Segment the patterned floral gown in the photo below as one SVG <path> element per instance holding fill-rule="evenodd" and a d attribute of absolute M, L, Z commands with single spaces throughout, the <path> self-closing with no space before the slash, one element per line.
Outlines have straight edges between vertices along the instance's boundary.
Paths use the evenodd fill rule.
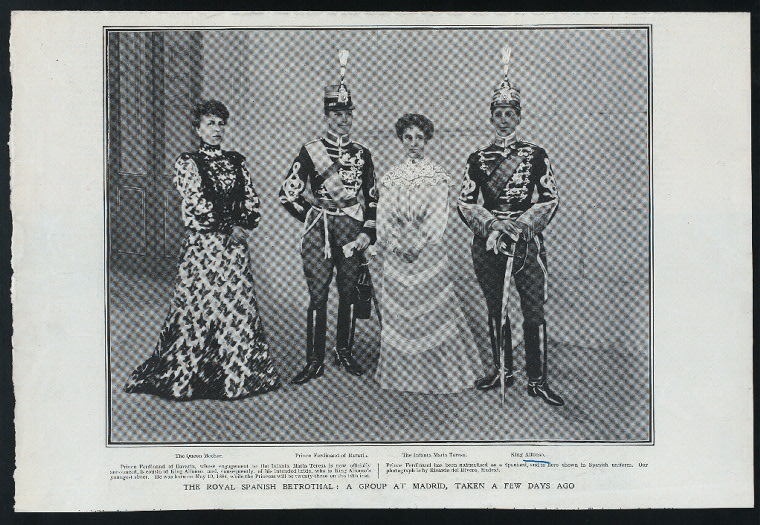
<path fill-rule="evenodd" d="M 383 279 L 381 302 L 383 320 L 380 357 L 374 378 L 382 388 L 411 392 L 448 394 L 472 388 L 480 367 L 479 353 L 454 291 L 454 284 L 448 272 L 449 259 L 443 240 L 448 218 L 449 177 L 440 166 L 424 159 L 408 159 L 405 163 L 391 169 L 381 180 L 377 220 L 378 240 L 384 248 Z M 400 255 L 411 246 L 421 248 L 417 259 L 410 263 Z"/>
<path fill-rule="evenodd" d="M 230 234 L 235 224 L 251 230 L 257 226 L 260 218 L 258 197 L 254 190 L 242 155 L 204 144 L 198 152 L 182 154 L 176 161 L 174 183 L 182 196 L 183 219 L 187 229 L 182 248 L 182 255 L 170 309 L 153 355 L 133 372 L 125 388 L 129 393 L 149 393 L 176 399 L 210 398 L 217 399 L 233 399 L 266 392 L 279 386 L 280 380 L 267 344 L 259 314 L 246 244 L 230 242 Z"/>

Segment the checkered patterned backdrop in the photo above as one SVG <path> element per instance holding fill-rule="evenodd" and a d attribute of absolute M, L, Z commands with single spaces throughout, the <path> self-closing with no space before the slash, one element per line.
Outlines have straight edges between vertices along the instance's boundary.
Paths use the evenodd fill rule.
<path fill-rule="evenodd" d="M 510 391 L 507 410 L 499 407 L 495 392 L 439 396 L 381 391 L 368 376 L 355 380 L 332 368 L 319 381 L 234 403 L 207 401 L 179 403 L 121 392 L 128 373 L 151 353 L 169 303 L 174 256 L 159 260 L 166 271 L 137 271 L 141 258 L 113 253 L 110 276 L 111 439 L 116 442 L 426 441 L 535 440 L 645 441 L 650 438 L 649 279 L 649 88 L 647 31 L 643 29 L 540 29 L 511 30 L 440 29 L 306 30 L 221 30 L 200 33 L 200 65 L 179 65 L 199 77 L 201 97 L 223 100 L 231 114 L 223 147 L 245 155 L 262 203 L 262 224 L 249 238 L 261 312 L 282 376 L 290 377 L 302 366 L 307 294 L 298 248 L 301 225 L 285 212 L 277 198 L 279 187 L 301 145 L 323 133 L 322 89 L 339 81 L 337 50 L 350 49 L 346 79 L 356 106 L 351 137 L 371 150 L 378 177 L 404 159 L 392 126 L 403 112 L 423 113 L 435 123 L 436 132 L 425 154 L 445 168 L 454 181 L 452 192 L 457 194 L 468 154 L 487 144 L 493 133 L 488 118 L 491 93 L 501 80 L 499 50 L 505 43 L 513 47 L 510 78 L 521 89 L 523 110 L 519 138 L 541 145 L 551 157 L 560 196 L 560 209 L 545 233 L 550 273 L 548 304 L 549 371 L 552 387 L 567 399 L 565 408 L 551 408 L 525 396 L 524 373 Z M 451 273 L 468 322 L 482 350 L 484 372 L 489 359 L 485 303 L 474 276 L 469 247 L 471 235 L 452 209 L 447 237 L 452 263 Z M 154 176 L 171 179 L 172 158 L 196 147 L 188 116 L 193 102 L 178 89 L 167 107 L 164 141 L 165 159 Z M 375 317 L 358 325 L 356 349 L 360 362 L 373 370 L 380 347 Z M 167 239 L 181 238 L 177 196 L 168 194 L 165 233 Z M 522 371 L 521 314 L 513 300 L 515 364 Z M 181 56 L 182 48 L 168 31 L 162 54 Z M 333 340 L 335 289 L 328 309 L 328 350 Z M 165 90 L 180 79 L 182 74 L 167 76 Z"/>

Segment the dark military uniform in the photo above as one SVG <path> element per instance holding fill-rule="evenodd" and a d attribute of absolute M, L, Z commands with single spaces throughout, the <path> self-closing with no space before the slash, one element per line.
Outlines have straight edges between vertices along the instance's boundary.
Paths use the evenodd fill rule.
<path fill-rule="evenodd" d="M 280 189 L 280 201 L 291 214 L 304 224 L 301 240 L 301 253 L 310 296 L 307 330 L 307 362 L 321 365 L 324 359 L 326 332 L 326 311 L 330 282 L 336 269 L 339 300 L 336 339 L 336 348 L 347 370 L 360 376 L 361 369 L 353 359 L 349 342 L 353 302 L 361 261 L 358 255 L 345 256 L 343 246 L 353 242 L 360 233 L 368 234 L 371 244 L 375 239 L 375 224 L 377 200 L 373 163 L 369 150 L 360 144 L 350 141 L 347 136 L 339 137 L 328 132 L 326 137 L 303 145 Z M 308 185 L 311 195 L 305 191 Z"/>
<path fill-rule="evenodd" d="M 458 206 L 460 215 L 475 235 L 472 247 L 474 268 L 487 302 L 494 363 L 498 370 L 500 358 L 496 332 L 500 324 L 507 256 L 491 246 L 499 234 L 493 227 L 497 220 L 508 218 L 523 223 L 523 233 L 515 247 L 515 258 L 512 270 L 523 311 L 527 370 L 529 380 L 534 383 L 546 382 L 547 367 L 544 306 L 547 296 L 547 264 L 542 232 L 552 218 L 558 206 L 558 195 L 549 158 L 543 149 L 533 144 L 515 140 L 513 135 L 507 139 L 501 138 L 470 155 Z M 511 327 L 507 323 L 502 329 L 507 377 L 512 377 Z M 480 205 L 477 199 L 481 193 L 483 198 Z"/>

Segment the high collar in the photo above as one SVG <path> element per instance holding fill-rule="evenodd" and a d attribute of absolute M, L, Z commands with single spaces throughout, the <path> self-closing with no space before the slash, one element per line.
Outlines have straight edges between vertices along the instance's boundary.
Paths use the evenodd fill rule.
<path fill-rule="evenodd" d="M 427 163 L 427 161 L 425 157 L 418 159 L 407 156 L 405 159 L 404 165 L 417 166 Z"/>
<path fill-rule="evenodd" d="M 345 148 L 350 144 L 350 139 L 348 134 L 344 135 L 339 135 L 335 134 L 328 130 L 326 134 L 325 140 L 330 144 L 336 147 Z"/>
<path fill-rule="evenodd" d="M 221 147 L 218 145 L 211 145 L 202 141 L 200 146 L 199 151 L 204 155 L 212 157 L 220 156 L 222 153 Z"/>
<path fill-rule="evenodd" d="M 493 144 L 498 147 L 505 150 L 512 144 L 516 142 L 516 131 L 511 134 L 505 137 L 503 137 L 497 134 L 493 140 Z"/>

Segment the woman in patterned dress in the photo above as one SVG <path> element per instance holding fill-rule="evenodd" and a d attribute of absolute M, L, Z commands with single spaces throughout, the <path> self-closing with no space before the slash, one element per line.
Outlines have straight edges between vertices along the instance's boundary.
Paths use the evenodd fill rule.
<path fill-rule="evenodd" d="M 195 152 L 182 154 L 175 163 L 174 183 L 182 197 L 182 214 L 187 229 L 182 248 L 182 255 L 170 309 L 153 355 L 133 372 L 125 388 L 129 393 L 149 393 L 176 399 L 210 398 L 215 399 L 235 399 L 274 390 L 281 383 L 267 344 L 258 309 L 246 242 L 247 233 L 259 224 L 259 202 L 242 154 L 220 149 L 229 112 L 223 103 L 212 100 L 197 105 L 193 113 L 193 124 L 201 140 L 200 148 Z"/>
<path fill-rule="evenodd" d="M 448 256 L 443 240 L 449 213 L 448 205 L 450 178 L 440 166 L 424 158 L 424 147 L 434 134 L 433 122 L 421 115 L 407 113 L 396 122 L 396 134 L 402 141 L 407 157 L 405 162 L 391 169 L 380 181 L 377 220 L 378 241 L 384 249 L 382 294 L 381 299 L 383 317 L 380 358 L 374 378 L 382 388 L 411 392 L 448 394 L 471 388 L 480 368 L 478 351 L 454 291 L 454 285 L 448 272 Z"/>

